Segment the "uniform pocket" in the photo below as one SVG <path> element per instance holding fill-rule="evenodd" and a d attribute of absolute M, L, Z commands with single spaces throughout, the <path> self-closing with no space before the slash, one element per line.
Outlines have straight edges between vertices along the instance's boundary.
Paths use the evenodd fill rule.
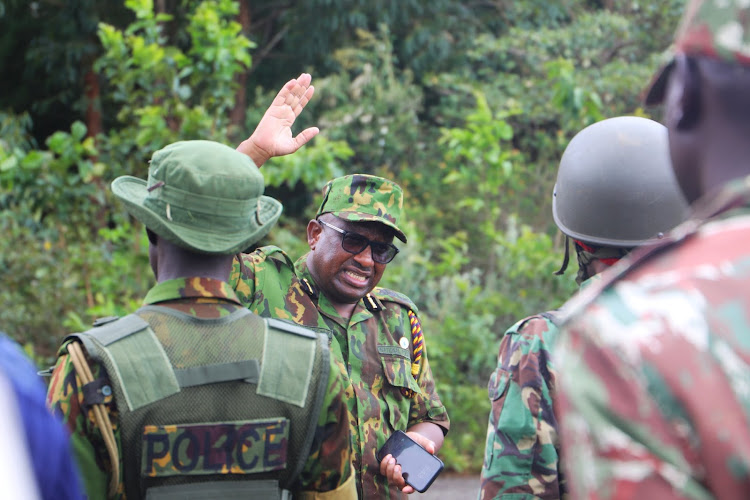
<path fill-rule="evenodd" d="M 408 422 L 412 395 L 421 390 L 411 373 L 411 360 L 396 356 L 380 356 L 385 376 L 386 387 L 383 388 L 387 406 L 388 420 L 392 431 L 399 430 L 406 430 Z"/>
<path fill-rule="evenodd" d="M 491 375 L 488 385 L 488 394 L 490 401 L 494 404 L 495 401 L 504 396 L 509 384 L 511 376 L 507 371 L 498 368 Z"/>

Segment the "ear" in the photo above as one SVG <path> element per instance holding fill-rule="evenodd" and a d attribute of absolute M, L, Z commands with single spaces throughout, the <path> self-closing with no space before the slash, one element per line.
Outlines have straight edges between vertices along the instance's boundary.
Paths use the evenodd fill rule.
<path fill-rule="evenodd" d="M 674 69 L 669 82 L 667 93 L 666 118 L 667 125 L 670 129 L 681 132 L 690 132 L 697 127 L 702 118 L 702 100 L 699 69 L 695 60 L 684 55 L 676 56 Z"/>
<path fill-rule="evenodd" d="M 311 250 L 314 250 L 317 243 L 322 233 L 323 227 L 317 220 L 313 219 L 308 222 L 307 231 L 307 238 L 308 244 Z"/>

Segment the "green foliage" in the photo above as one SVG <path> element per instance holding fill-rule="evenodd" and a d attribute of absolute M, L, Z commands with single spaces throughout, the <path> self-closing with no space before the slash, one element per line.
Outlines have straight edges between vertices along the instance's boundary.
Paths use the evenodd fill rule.
<path fill-rule="evenodd" d="M 232 144 L 247 136 L 283 82 L 305 70 L 313 73 L 316 94 L 294 128 L 318 125 L 322 134 L 296 154 L 271 160 L 262 168 L 270 192 L 284 201 L 286 214 L 264 243 L 277 244 L 296 257 L 306 251 L 305 226 L 317 206 L 321 186 L 333 176 L 361 171 L 396 179 L 405 190 L 408 241 L 380 283 L 409 295 L 420 308 L 430 362 L 453 423 L 441 453 L 449 469 L 476 471 L 480 465 L 489 406 L 485 388 L 502 332 L 522 317 L 559 306 L 575 289 L 573 268 L 563 277 L 552 276 L 562 258 L 562 242 L 551 218 L 551 193 L 560 156 L 570 138 L 583 127 L 601 118 L 624 114 L 646 115 L 639 98 L 672 34 L 684 0 L 661 2 L 596 2 L 585 0 L 499 2 L 320 0 L 282 4 L 268 0 L 248 3 L 253 21 L 246 38 L 238 21 L 239 3 L 231 0 L 182 0 L 158 3 L 169 10 L 157 14 L 152 0 L 124 0 L 113 7 L 119 14 L 108 17 L 95 1 L 77 0 L 54 16 L 51 1 L 41 0 L 41 17 L 33 18 L 25 6 L 0 1 L 0 22 L 18 18 L 0 38 L 0 56 L 11 54 L 31 38 L 28 66 L 58 76 L 65 92 L 53 89 L 33 101 L 31 77 L 19 78 L 25 63 L 9 58 L 16 109 L 49 108 L 53 100 L 61 101 L 69 121 L 40 136 L 47 123 L 32 123 L 29 113 L 0 112 L 0 274 L 0 326 L 37 353 L 36 359 L 49 359 L 65 331 L 86 329 L 94 317 L 131 312 L 152 283 L 143 228 L 133 224 L 106 187 L 118 175 L 144 176 L 152 152 L 175 140 L 206 138 Z M 95 69 L 100 73 L 106 132 L 92 139 L 77 118 L 81 65 L 98 54 Z M 229 128 L 240 74 L 252 64 L 255 82 L 275 82 L 248 88 L 247 132 Z M 27 30 L 38 20 L 59 23 L 29 37 Z"/>
<path fill-rule="evenodd" d="M 104 23 L 99 26 L 99 37 L 106 53 L 96 62 L 96 69 L 104 74 L 112 88 L 112 97 L 119 107 L 117 118 L 122 126 L 110 132 L 109 142 L 116 157 L 135 150 L 139 161 L 149 157 L 152 152 L 176 140 L 207 138 L 225 142 L 228 136 L 229 113 L 233 106 L 237 83 L 234 75 L 252 63 L 248 50 L 255 45 L 241 34 L 241 25 L 232 19 L 238 12 L 237 3 L 230 0 L 207 0 L 198 4 L 194 11 L 188 15 L 188 23 L 185 28 L 189 41 L 187 50 L 170 43 L 165 33 L 165 24 L 174 18 L 168 14 L 154 12 L 152 0 L 128 0 L 125 5 L 136 14 L 136 21 L 123 30 Z M 124 170 L 134 171 L 132 166 Z"/>

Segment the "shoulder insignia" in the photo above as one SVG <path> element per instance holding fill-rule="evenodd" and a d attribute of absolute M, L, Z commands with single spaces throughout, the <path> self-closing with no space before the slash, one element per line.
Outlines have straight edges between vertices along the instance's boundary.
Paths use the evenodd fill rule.
<path fill-rule="evenodd" d="M 304 292 L 308 295 L 313 298 L 317 298 L 318 294 L 317 290 L 305 277 L 298 281 L 300 281 L 301 286 Z"/>
<path fill-rule="evenodd" d="M 367 309 L 371 312 L 376 312 L 382 310 L 383 308 L 379 302 L 374 298 L 372 294 L 368 293 L 364 299 L 364 304 Z"/>

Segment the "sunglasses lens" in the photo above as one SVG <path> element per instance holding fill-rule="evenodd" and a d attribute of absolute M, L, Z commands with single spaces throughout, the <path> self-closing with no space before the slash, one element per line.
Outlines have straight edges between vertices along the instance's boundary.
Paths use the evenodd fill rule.
<path fill-rule="evenodd" d="M 362 236 L 355 233 L 348 233 L 343 236 L 342 241 L 342 246 L 344 250 L 350 253 L 354 254 L 358 254 L 363 251 L 370 241 Z"/>
<path fill-rule="evenodd" d="M 394 246 L 386 244 L 372 242 L 371 246 L 372 250 L 372 257 L 376 262 L 383 263 L 387 263 L 391 261 L 395 256 L 398 250 Z"/>

